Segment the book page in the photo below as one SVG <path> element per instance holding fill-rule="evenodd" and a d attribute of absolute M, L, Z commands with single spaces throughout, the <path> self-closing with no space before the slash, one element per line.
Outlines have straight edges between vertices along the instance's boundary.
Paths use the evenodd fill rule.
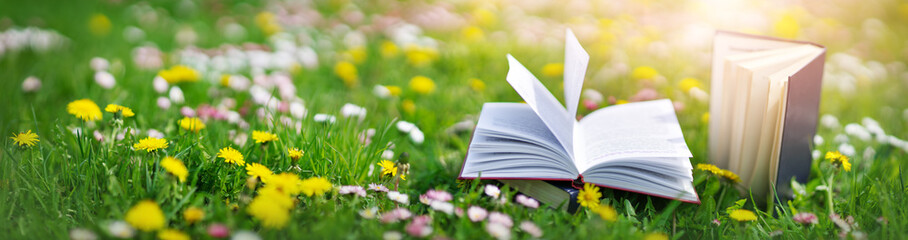
<path fill-rule="evenodd" d="M 607 107 L 596 111 L 583 118 L 578 125 L 582 133 L 580 140 L 584 141 L 585 161 L 577 162 L 578 169 L 582 172 L 590 167 L 608 160 L 627 158 L 671 157 L 683 157 L 687 158 L 693 157 L 685 142 L 671 102 L 667 99 L 632 103 Z"/>
<path fill-rule="evenodd" d="M 567 150 L 568 154 L 573 158 L 573 129 L 576 121 L 538 79 L 517 60 L 512 55 L 508 54 L 507 57 L 509 61 L 509 70 L 507 76 L 507 81 L 545 124 L 554 135 L 563 148 Z"/>
<path fill-rule="evenodd" d="M 576 116 L 581 92 L 590 56 L 583 48 L 571 30 L 567 28 L 565 43 L 565 55 L 563 79 L 564 83 L 564 98 L 567 111 L 569 116 Z"/>

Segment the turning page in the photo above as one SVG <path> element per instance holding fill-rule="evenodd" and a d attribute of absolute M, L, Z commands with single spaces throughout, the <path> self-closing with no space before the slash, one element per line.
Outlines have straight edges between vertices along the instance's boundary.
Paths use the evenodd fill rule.
<path fill-rule="evenodd" d="M 565 55 L 563 79 L 564 83 L 564 98 L 569 116 L 576 116 L 581 92 L 590 56 L 582 47 L 575 35 L 570 29 L 566 29 Z"/>
<path fill-rule="evenodd" d="M 507 76 L 507 81 L 523 99 L 543 121 L 556 137 L 564 149 L 572 158 L 574 157 L 573 144 L 573 132 L 576 121 L 538 79 L 518 61 L 508 53 L 507 57 L 509 61 L 509 70 Z"/>

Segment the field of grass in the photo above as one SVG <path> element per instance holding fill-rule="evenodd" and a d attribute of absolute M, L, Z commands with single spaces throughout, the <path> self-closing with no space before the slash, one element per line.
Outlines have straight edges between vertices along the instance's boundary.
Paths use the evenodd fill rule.
<path fill-rule="evenodd" d="M 801 6 L 783 2 L 663 1 L 590 2 L 582 1 L 293 1 L 197 0 L 125 1 L 34 1 L 0 0 L 0 134 L 0 239 L 104 239 L 113 238 L 210 239 L 228 237 L 235 239 L 396 239 L 400 238 L 503 239 L 667 239 L 739 238 L 830 239 L 887 239 L 908 237 L 908 189 L 901 169 L 908 169 L 908 64 L 908 4 L 897 1 L 856 2 L 847 1 Z M 516 191 L 493 181 L 462 181 L 456 180 L 482 103 L 522 101 L 505 81 L 507 52 L 516 56 L 560 98 L 563 32 L 570 26 L 592 57 L 584 88 L 601 93 L 601 98 L 585 94 L 580 115 L 604 106 L 654 98 L 671 98 L 695 164 L 707 163 L 709 69 L 712 34 L 717 28 L 818 42 L 828 48 L 814 160 L 809 183 L 800 186 L 793 201 L 767 205 L 734 182 L 695 168 L 693 181 L 703 204 L 696 205 L 602 188 L 601 206 L 572 214 L 516 200 Z M 248 165 L 228 162 L 218 153 L 229 147 L 237 150 Z M 847 157 L 851 169 L 830 163 L 825 154 L 838 151 Z M 148 137 L 164 139 L 165 147 L 142 150 Z M 39 141 L 24 145 L 13 139 L 30 130 Z M 107 112 L 108 103 L 129 107 L 135 115 Z M 188 122 L 199 118 L 205 127 L 195 132 Z M 399 194 L 371 190 L 370 184 L 379 184 Z M 88 99 L 99 108 L 79 108 L 80 99 Z M 96 113 L 99 119 L 86 121 L 77 116 Z M 260 144 L 259 134 L 277 138 Z"/>

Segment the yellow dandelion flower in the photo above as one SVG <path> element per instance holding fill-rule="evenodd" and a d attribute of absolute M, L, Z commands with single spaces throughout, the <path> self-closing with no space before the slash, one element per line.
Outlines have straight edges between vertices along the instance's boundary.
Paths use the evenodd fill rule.
<path fill-rule="evenodd" d="M 191 239 L 189 235 L 178 230 L 172 229 L 166 229 L 159 232 L 158 231 L 157 237 L 161 240 L 189 240 Z"/>
<path fill-rule="evenodd" d="M 171 84 L 175 84 L 185 82 L 197 82 L 200 78 L 199 72 L 194 69 L 184 65 L 177 65 L 172 67 L 169 69 L 164 69 L 159 71 L 157 75 L 161 77 Z"/>
<path fill-rule="evenodd" d="M 655 233 L 649 233 L 645 235 L 643 239 L 646 240 L 667 240 L 669 239 L 667 235 L 663 233 L 653 232 Z"/>
<path fill-rule="evenodd" d="M 757 216 L 752 211 L 743 209 L 736 209 L 738 210 L 733 210 L 729 215 L 729 217 L 737 221 L 741 222 L 752 221 L 757 220 Z"/>
<path fill-rule="evenodd" d="M 620 99 L 616 101 L 615 105 L 618 105 L 625 104 L 629 103 L 629 101 L 622 99 Z"/>
<path fill-rule="evenodd" d="M 186 222 L 190 224 L 193 224 L 202 220 L 205 216 L 205 212 L 199 208 L 195 207 L 190 207 L 183 211 L 183 217 Z"/>
<path fill-rule="evenodd" d="M 710 118 L 710 114 L 707 112 L 701 115 L 701 122 L 706 123 L 708 123 Z"/>
<path fill-rule="evenodd" d="M 684 78 L 679 82 L 679 86 L 684 92 L 688 92 L 691 89 L 696 87 L 697 88 L 701 88 L 702 84 L 700 81 L 694 78 Z"/>
<path fill-rule="evenodd" d="M 413 101 L 409 99 L 406 99 L 401 102 L 401 107 L 403 111 L 409 114 L 413 114 L 416 110 L 416 106 L 414 102 Z"/>
<path fill-rule="evenodd" d="M 633 79 L 640 80 L 651 80 L 659 76 L 659 72 L 653 68 L 648 66 L 640 66 L 632 70 L 631 76 Z"/>
<path fill-rule="evenodd" d="M 788 13 L 783 15 L 774 23 L 773 28 L 774 35 L 785 38 L 796 38 L 800 31 L 800 26 L 798 21 L 792 13 Z"/>
<path fill-rule="evenodd" d="M 40 141 L 37 134 L 31 132 L 31 130 L 26 131 L 28 132 L 16 134 L 14 132 L 13 137 L 9 137 L 14 141 L 14 144 L 18 144 L 20 147 L 24 145 L 28 147 L 34 146 L 36 142 Z"/>
<path fill-rule="evenodd" d="M 261 221 L 263 226 L 267 228 L 278 229 L 283 228 L 287 223 L 290 217 L 289 208 L 283 207 L 276 198 L 280 198 L 280 195 L 264 195 L 260 194 L 254 198 L 247 208 L 247 212 L 255 218 Z"/>
<path fill-rule="evenodd" d="M 402 88 L 398 86 L 390 85 L 389 86 L 385 86 L 388 90 L 391 96 L 400 96 L 402 92 Z"/>
<path fill-rule="evenodd" d="M 106 113 L 107 112 L 114 113 L 118 113 L 122 114 L 123 117 L 132 117 L 135 115 L 133 111 L 130 108 L 115 104 L 108 104 L 105 108 Z"/>
<path fill-rule="evenodd" d="M 436 49 L 429 47 L 424 47 L 416 45 L 410 45 L 406 47 L 405 52 L 406 57 L 409 64 L 416 67 L 421 67 L 426 66 L 430 64 L 438 58 L 438 52 Z"/>
<path fill-rule="evenodd" d="M 145 137 L 147 138 L 142 139 L 137 143 L 132 146 L 138 151 L 145 150 L 146 152 L 150 152 L 155 151 L 161 149 L 167 148 L 169 144 L 166 139 L 150 137 Z"/>
<path fill-rule="evenodd" d="M 302 191 L 300 187 L 301 182 L 302 182 L 296 174 L 290 173 L 284 172 L 286 173 L 275 174 L 270 177 L 266 187 L 272 187 L 276 190 L 285 194 L 290 195 L 298 195 Z"/>
<path fill-rule="evenodd" d="M 436 86 L 433 80 L 427 77 L 423 76 L 416 76 L 410 79 L 409 85 L 410 89 L 420 94 L 430 94 L 435 90 Z"/>
<path fill-rule="evenodd" d="M 466 40 L 475 42 L 482 41 L 484 38 L 484 33 L 482 29 L 478 27 L 474 26 L 468 26 L 464 28 L 463 28 L 461 33 Z"/>
<path fill-rule="evenodd" d="M 274 185 L 270 185 L 259 189 L 258 192 L 258 197 L 268 197 L 273 203 L 278 205 L 284 208 L 290 209 L 294 205 L 294 201 L 291 195 L 287 194 L 283 192 Z"/>
<path fill-rule="evenodd" d="M 269 36 L 282 31 L 282 27 L 278 23 L 274 14 L 270 12 L 261 12 L 255 16 L 255 21 L 256 25 L 260 28 L 265 35 Z"/>
<path fill-rule="evenodd" d="M 562 76 L 564 70 L 564 66 L 563 63 L 549 63 L 545 65 L 544 65 L 542 69 L 542 72 L 543 76 L 550 77 L 555 77 Z"/>
<path fill-rule="evenodd" d="M 336 63 L 334 67 L 334 72 L 343 82 L 347 87 L 355 87 L 358 83 L 358 72 L 356 66 L 349 62 L 345 61 L 341 61 Z"/>
<path fill-rule="evenodd" d="M 728 180 L 736 183 L 741 181 L 738 175 L 728 170 L 722 169 L 717 167 L 717 166 L 710 164 L 697 164 L 697 169 L 705 171 L 717 176 L 722 177 Z"/>
<path fill-rule="evenodd" d="M 257 163 L 252 163 L 246 165 L 247 174 L 253 177 L 256 177 L 262 181 L 262 182 L 267 184 L 270 177 L 274 175 L 272 171 L 265 166 L 261 164 Z"/>
<path fill-rule="evenodd" d="M 320 196 L 332 189 L 332 184 L 326 179 L 322 177 L 313 177 L 302 181 L 300 185 L 301 190 L 304 195 L 309 196 L 314 196 L 312 195 Z"/>
<path fill-rule="evenodd" d="M 616 210 L 612 207 L 608 205 L 595 205 L 597 206 L 591 208 L 592 211 L 597 214 L 604 220 L 611 222 L 613 222 L 617 220 L 617 214 Z"/>
<path fill-rule="evenodd" d="M 364 62 L 365 61 L 367 57 L 367 53 L 365 48 L 361 46 L 357 46 L 350 49 L 341 54 L 343 55 L 342 56 L 356 64 L 360 64 Z"/>
<path fill-rule="evenodd" d="M 196 132 L 198 132 L 206 127 L 206 125 L 198 118 L 194 117 L 190 118 L 188 117 L 184 117 L 184 118 L 178 121 L 178 123 L 182 129 L 189 131 Z"/>
<path fill-rule="evenodd" d="M 158 204 L 152 200 L 143 200 L 138 203 L 128 210 L 125 216 L 125 221 L 137 229 L 147 232 L 162 229 L 166 224 L 166 220 L 164 214 Z"/>
<path fill-rule="evenodd" d="M 259 143 L 263 144 L 274 141 L 277 141 L 278 139 L 277 135 L 268 132 L 262 131 L 256 131 L 258 130 L 254 131 L 253 130 L 252 137 L 255 141 L 255 143 Z"/>
<path fill-rule="evenodd" d="M 593 209 L 599 206 L 600 202 L 600 199 L 602 195 L 599 191 L 599 187 L 595 185 L 590 183 L 585 183 L 583 189 L 579 192 L 577 197 L 578 201 L 583 207 L 587 207 Z"/>
<path fill-rule="evenodd" d="M 381 175 L 384 176 L 388 176 L 388 175 L 392 176 L 396 176 L 398 171 L 398 169 L 394 162 L 387 160 L 382 160 L 376 165 L 378 165 L 382 168 L 381 171 Z"/>
<path fill-rule="evenodd" d="M 102 14 L 94 14 L 89 20 L 89 29 L 91 33 L 97 36 L 104 36 L 108 34 L 111 30 L 112 24 L 110 20 L 106 15 Z"/>
<path fill-rule="evenodd" d="M 380 46 L 380 52 L 383 57 L 387 58 L 396 57 L 399 53 L 399 49 L 397 45 L 393 42 L 389 41 L 383 41 L 381 45 Z"/>
<path fill-rule="evenodd" d="M 84 121 L 102 120 L 102 113 L 99 107 L 96 103 L 89 99 L 80 99 L 69 103 L 67 106 L 67 111 L 71 114 Z"/>
<path fill-rule="evenodd" d="M 160 164 L 166 171 L 178 178 L 180 182 L 185 182 L 186 178 L 188 175 L 188 171 L 186 167 L 182 161 L 178 159 L 168 156 L 163 159 Z"/>
<path fill-rule="evenodd" d="M 301 150 L 297 148 L 291 148 L 289 149 L 288 150 L 288 155 L 291 159 L 296 160 L 297 160 L 302 157 L 302 156 L 304 152 Z"/>
<path fill-rule="evenodd" d="M 473 16 L 473 21 L 478 25 L 488 27 L 493 25 L 497 23 L 497 18 L 495 14 L 491 11 L 487 9 L 483 8 L 477 8 L 477 9 L 473 11 L 472 18 Z"/>
<path fill-rule="evenodd" d="M 825 159 L 829 160 L 833 165 L 840 166 L 846 171 L 850 171 L 851 169 L 851 164 L 848 157 L 842 154 L 838 151 L 834 151 L 836 152 L 827 152 L 825 156 Z"/>
<path fill-rule="evenodd" d="M 469 81 L 469 86 L 470 86 L 472 90 L 479 92 L 483 91 L 486 87 L 486 85 L 482 80 L 475 78 L 471 78 Z"/>
<path fill-rule="evenodd" d="M 245 164 L 244 158 L 242 154 L 238 151 L 237 150 L 232 148 L 233 147 L 227 147 L 220 149 L 217 155 L 217 157 L 223 158 L 226 163 L 232 163 L 240 166 L 244 166 Z"/>

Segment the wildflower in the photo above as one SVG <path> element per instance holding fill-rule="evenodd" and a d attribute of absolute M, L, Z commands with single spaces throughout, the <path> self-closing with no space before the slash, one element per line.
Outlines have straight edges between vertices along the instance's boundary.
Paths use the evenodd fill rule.
<path fill-rule="evenodd" d="M 31 92 L 35 92 L 39 90 L 41 87 L 41 80 L 36 77 L 32 76 L 29 76 L 23 81 L 22 86 L 22 91 L 27 93 Z"/>
<path fill-rule="evenodd" d="M 466 40 L 475 42 L 484 39 L 484 33 L 482 29 L 478 27 L 474 26 L 467 26 L 462 29 L 462 34 Z"/>
<path fill-rule="evenodd" d="M 190 207 L 185 210 L 184 209 L 183 216 L 184 220 L 190 224 L 196 223 L 197 222 L 203 219 L 205 215 L 204 211 L 199 208 L 195 207 Z"/>
<path fill-rule="evenodd" d="M 652 80 L 658 76 L 660 76 L 659 75 L 658 71 L 651 67 L 647 66 L 639 66 L 641 67 L 637 67 L 632 71 L 631 76 L 633 79 L 640 80 Z"/>
<path fill-rule="evenodd" d="M 741 181 L 739 177 L 734 173 L 728 170 L 722 169 L 717 167 L 717 166 L 710 164 L 697 164 L 697 169 L 712 173 L 712 174 L 723 178 L 736 183 Z"/>
<path fill-rule="evenodd" d="M 396 231 L 389 231 L 384 233 L 383 232 L 382 238 L 385 240 L 399 240 L 403 239 L 403 237 L 401 233 Z"/>
<path fill-rule="evenodd" d="M 180 104 L 184 103 L 185 99 L 184 95 L 180 87 L 176 86 L 173 86 L 168 93 L 169 98 L 173 103 Z"/>
<path fill-rule="evenodd" d="M 102 113 L 100 109 L 96 103 L 89 99 L 80 99 L 69 103 L 67 106 L 67 111 L 71 114 L 84 121 L 102 120 Z"/>
<path fill-rule="evenodd" d="M 407 194 L 398 192 L 396 191 L 389 191 L 388 194 L 389 199 L 390 199 L 399 203 L 404 204 L 409 204 L 409 199 Z"/>
<path fill-rule="evenodd" d="M 90 32 L 96 36 L 102 36 L 106 35 L 110 32 L 112 25 L 111 21 L 106 15 L 102 14 L 94 14 L 89 20 L 89 28 Z"/>
<path fill-rule="evenodd" d="M 282 195 L 272 195 L 260 194 L 254 198 L 252 202 L 247 207 L 247 212 L 255 218 L 261 220 L 264 227 L 268 228 L 279 229 L 285 227 L 290 217 L 289 209 L 285 205 L 280 203 Z M 285 198 L 288 196 L 284 195 L 282 196 Z"/>
<path fill-rule="evenodd" d="M 435 83 L 430 78 L 423 76 L 416 76 L 410 79 L 409 85 L 410 89 L 418 93 L 423 95 L 432 93 L 436 87 Z"/>
<path fill-rule="evenodd" d="M 440 211 L 445 213 L 449 215 L 453 213 L 454 209 L 454 205 L 449 202 L 441 201 L 432 201 L 429 205 L 433 210 Z"/>
<path fill-rule="evenodd" d="M 158 239 L 163 240 L 187 240 L 191 239 L 188 235 L 178 230 L 172 229 L 166 229 L 159 232 L 158 233 Z"/>
<path fill-rule="evenodd" d="M 525 206 L 530 208 L 534 208 L 534 209 L 539 207 L 539 202 L 536 200 L 532 198 L 526 196 L 522 194 L 520 194 L 516 196 L 516 201 L 521 204 Z"/>
<path fill-rule="evenodd" d="M 414 102 L 410 99 L 406 99 L 401 102 L 401 107 L 403 111 L 409 114 L 413 114 L 416 110 L 416 106 Z"/>
<path fill-rule="evenodd" d="M 497 186 L 489 184 L 488 184 L 484 186 L 484 193 L 489 196 L 493 198 L 499 198 L 501 192 L 499 188 Z"/>
<path fill-rule="evenodd" d="M 793 15 L 792 13 L 786 13 L 781 16 L 773 25 L 773 29 L 774 35 L 785 38 L 795 38 L 799 35 L 800 27 L 798 21 Z"/>
<path fill-rule="evenodd" d="M 470 79 L 469 80 L 469 86 L 470 86 L 472 90 L 479 92 L 480 92 L 486 89 L 486 84 L 481 80 L 476 78 L 472 78 Z"/>
<path fill-rule="evenodd" d="M 488 216 L 488 212 L 486 209 L 476 206 L 471 206 L 467 211 L 467 215 L 470 220 L 474 222 L 478 222 L 483 220 Z"/>
<path fill-rule="evenodd" d="M 701 88 L 702 83 L 698 80 L 694 78 L 684 78 L 679 82 L 679 86 L 683 92 L 688 92 L 693 88 Z"/>
<path fill-rule="evenodd" d="M 72 229 L 69 233 L 69 236 L 71 240 L 93 240 L 97 239 L 97 235 L 93 232 L 90 230 L 82 228 L 74 228 L 76 229 Z"/>
<path fill-rule="evenodd" d="M 252 137 L 255 141 L 255 143 L 259 143 L 264 144 L 269 143 L 267 142 L 277 141 L 278 139 L 277 135 L 268 132 L 262 131 L 253 131 L 252 136 Z"/>
<path fill-rule="evenodd" d="M 297 175 L 292 173 L 285 172 L 283 173 L 273 175 L 269 178 L 269 182 L 266 188 L 272 188 L 279 192 L 283 193 L 287 195 L 296 195 L 302 192 L 301 185 L 302 182 Z M 328 188 L 330 189 L 330 185 Z"/>
<path fill-rule="evenodd" d="M 585 183 L 583 189 L 579 192 L 578 197 L 578 201 L 582 206 L 587 207 L 593 209 L 599 205 L 602 194 L 599 191 L 599 187 L 594 185 L 590 183 Z"/>
<path fill-rule="evenodd" d="M 816 215 L 812 213 L 806 212 L 802 212 L 794 215 L 792 218 L 795 222 L 806 225 L 812 224 L 816 224 L 818 223 L 818 219 Z"/>
<path fill-rule="evenodd" d="M 711 223 L 712 223 L 718 226 L 722 224 L 721 223 L 719 219 L 713 219 Z"/>
<path fill-rule="evenodd" d="M 604 220 L 608 221 L 613 222 L 617 220 L 617 214 L 616 210 L 612 207 L 608 205 L 603 205 L 599 204 L 601 205 L 595 205 L 597 206 L 591 208 L 592 211 L 597 214 Z"/>
<path fill-rule="evenodd" d="M 361 210 L 359 213 L 360 216 L 367 219 L 372 219 L 378 216 L 378 208 L 376 207 L 370 207 L 372 208 Z"/>
<path fill-rule="evenodd" d="M 341 61 L 336 63 L 334 67 L 334 72 L 343 82 L 347 87 L 351 87 L 355 86 L 358 82 L 358 77 L 357 68 L 352 63 L 345 61 Z"/>
<path fill-rule="evenodd" d="M 368 189 L 369 190 L 379 192 L 388 192 L 389 190 L 389 189 L 381 184 L 370 183 Z"/>
<path fill-rule="evenodd" d="M 510 239 L 511 234 L 510 229 L 510 227 L 497 223 L 488 223 L 485 228 L 488 233 L 493 237 L 500 240 L 503 239 Z"/>
<path fill-rule="evenodd" d="M 395 86 L 391 85 L 389 86 L 385 86 L 391 96 L 400 96 L 402 92 L 402 88 L 398 86 Z"/>
<path fill-rule="evenodd" d="M 178 178 L 180 182 L 185 182 L 186 178 L 188 175 L 188 171 L 183 162 L 178 159 L 168 156 L 163 159 L 160 164 L 165 170 Z"/>
<path fill-rule="evenodd" d="M 398 171 L 398 169 L 394 162 L 392 162 L 388 160 L 383 160 L 378 163 L 378 165 L 382 167 L 381 174 L 383 176 L 388 176 L 388 175 L 392 176 L 396 176 Z"/>
<path fill-rule="evenodd" d="M 331 115 L 319 113 L 314 116 L 313 119 L 315 122 L 324 123 L 333 123 L 336 121 L 336 117 Z"/>
<path fill-rule="evenodd" d="M 104 71 L 99 71 L 94 74 L 94 78 L 95 82 L 103 88 L 106 89 L 110 89 L 115 86 L 116 82 L 115 78 L 114 77 L 111 73 Z"/>
<path fill-rule="evenodd" d="M 142 150 L 146 150 L 146 152 L 150 152 L 166 148 L 168 147 L 168 143 L 166 139 L 149 137 L 145 137 L 147 138 L 142 139 L 137 143 L 132 146 L 138 151 Z"/>
<path fill-rule="evenodd" d="M 652 232 L 645 235 L 643 239 L 646 240 L 667 240 L 669 239 L 667 235 L 663 233 L 656 232 Z"/>
<path fill-rule="evenodd" d="M 232 237 L 231 240 L 262 240 L 262 238 L 256 233 L 252 231 L 244 230 L 236 232 Z"/>
<path fill-rule="evenodd" d="M 228 227 L 226 225 L 218 223 L 208 225 L 207 232 L 210 237 L 217 238 L 225 238 L 229 236 L 230 235 L 230 231 Z"/>
<path fill-rule="evenodd" d="M 183 106 L 180 110 L 181 115 L 182 115 L 185 117 L 195 117 L 196 115 L 196 111 L 190 107 L 187 106 Z"/>
<path fill-rule="evenodd" d="M 405 228 L 408 234 L 417 237 L 425 237 L 429 235 L 433 230 L 429 223 L 432 219 L 427 215 L 422 215 L 413 218 L 413 219 Z"/>
<path fill-rule="evenodd" d="M 851 164 L 848 157 L 844 155 L 843 155 L 838 151 L 834 151 L 836 152 L 827 152 L 825 156 L 825 159 L 830 161 L 833 165 L 840 166 L 846 171 L 850 171 L 851 169 Z"/>
<path fill-rule="evenodd" d="M 196 132 L 198 132 L 206 127 L 206 126 L 199 118 L 191 117 L 193 118 L 188 117 L 184 117 L 184 118 L 178 121 L 178 123 L 182 129 L 189 131 Z"/>
<path fill-rule="evenodd" d="M 366 195 L 366 191 L 362 186 L 350 185 L 348 186 L 343 186 L 339 187 L 338 193 L 341 194 L 351 194 L 356 195 L 361 197 L 365 197 Z"/>
<path fill-rule="evenodd" d="M 519 228 L 525 232 L 526 232 L 534 238 L 540 238 L 543 234 L 542 230 L 535 224 L 533 222 L 529 221 L 523 221 L 519 226 Z"/>
<path fill-rule="evenodd" d="M 542 74 L 547 77 L 555 77 L 562 76 L 562 75 L 564 71 L 564 67 L 563 63 L 549 63 L 545 65 L 544 65 L 542 69 Z"/>
<path fill-rule="evenodd" d="M 383 57 L 387 58 L 396 57 L 399 53 L 399 49 L 397 45 L 394 42 L 390 41 L 383 41 L 381 45 L 380 46 L 380 53 Z"/>
<path fill-rule="evenodd" d="M 729 213 L 729 217 L 735 220 L 740 222 L 753 221 L 757 219 L 757 216 L 752 211 L 743 209 L 737 209 Z"/>
<path fill-rule="evenodd" d="M 171 106 L 171 102 L 168 98 L 164 97 L 160 97 L 156 99 L 157 106 L 163 110 L 167 110 Z"/>
<path fill-rule="evenodd" d="M 270 177 L 274 175 L 272 171 L 265 166 L 261 164 L 257 163 L 249 163 L 251 164 L 246 164 L 246 168 L 247 174 L 251 176 L 252 177 L 260 179 L 262 182 L 267 184 Z"/>
<path fill-rule="evenodd" d="M 266 36 L 270 36 L 277 33 L 282 31 L 282 27 L 278 23 L 274 14 L 270 12 L 263 11 L 255 16 L 255 23 L 262 31 Z"/>
<path fill-rule="evenodd" d="M 105 111 L 108 112 L 116 114 L 119 113 L 124 117 L 130 117 L 134 116 L 134 112 L 130 108 L 115 104 L 109 104 L 105 107 Z"/>
<path fill-rule="evenodd" d="M 304 180 L 300 183 L 300 188 L 302 192 L 307 196 L 314 196 L 312 195 L 320 196 L 332 189 L 332 184 L 326 179 L 322 177 L 312 177 Z"/>
<path fill-rule="evenodd" d="M 161 229 L 166 225 L 166 220 L 164 215 L 158 204 L 151 200 L 143 200 L 138 203 L 129 210 L 125 215 L 125 219 L 129 224 L 138 229 L 146 232 Z"/>
<path fill-rule="evenodd" d="M 410 211 L 404 208 L 397 208 L 395 209 L 390 211 L 383 214 L 382 213 L 382 217 L 381 221 L 384 223 L 391 223 L 410 218 L 412 215 Z"/>
<path fill-rule="evenodd" d="M 390 91 L 386 86 L 380 85 L 375 85 L 375 86 L 373 89 L 373 94 L 382 99 L 386 99 L 390 97 L 391 96 L 391 92 Z"/>
<path fill-rule="evenodd" d="M 200 79 L 199 72 L 187 66 L 183 65 L 172 66 L 170 69 L 159 70 L 158 75 L 165 80 L 170 84 L 175 84 L 185 82 L 195 82 Z"/>
<path fill-rule="evenodd" d="M 358 106 L 354 104 L 348 103 L 341 108 L 341 115 L 347 118 L 354 117 L 356 117 L 362 119 L 366 116 L 367 110 L 363 107 Z"/>
<path fill-rule="evenodd" d="M 501 224 L 509 228 L 513 226 L 513 222 L 511 218 L 507 215 L 503 213 L 499 212 L 493 212 L 489 214 L 488 219 L 490 223 L 496 223 Z"/>
<path fill-rule="evenodd" d="M 217 155 L 217 157 L 223 158 L 226 163 L 232 163 L 240 166 L 244 166 L 245 162 L 243 156 L 240 152 L 236 150 L 231 147 L 227 147 L 220 149 Z"/>
<path fill-rule="evenodd" d="M 28 132 L 16 134 L 14 132 L 13 137 L 9 138 L 13 140 L 14 144 L 18 144 L 20 147 L 24 145 L 29 147 L 34 146 L 36 142 L 40 141 L 37 134 L 31 132 L 31 130 L 26 131 Z"/>
<path fill-rule="evenodd" d="M 422 67 L 431 64 L 434 60 L 438 58 L 438 51 L 434 48 L 415 45 L 410 45 L 406 47 L 405 52 L 406 57 L 409 64 L 416 67 Z"/>
<path fill-rule="evenodd" d="M 445 202 L 453 200 L 453 196 L 449 193 L 443 190 L 438 190 L 430 189 L 432 190 L 428 190 L 425 194 L 420 196 L 420 199 L 424 197 L 430 201 L 441 201 Z"/>
<path fill-rule="evenodd" d="M 107 225 L 107 230 L 109 234 L 115 237 L 120 238 L 132 238 L 135 234 L 135 229 L 129 224 L 123 221 L 114 221 Z"/>

